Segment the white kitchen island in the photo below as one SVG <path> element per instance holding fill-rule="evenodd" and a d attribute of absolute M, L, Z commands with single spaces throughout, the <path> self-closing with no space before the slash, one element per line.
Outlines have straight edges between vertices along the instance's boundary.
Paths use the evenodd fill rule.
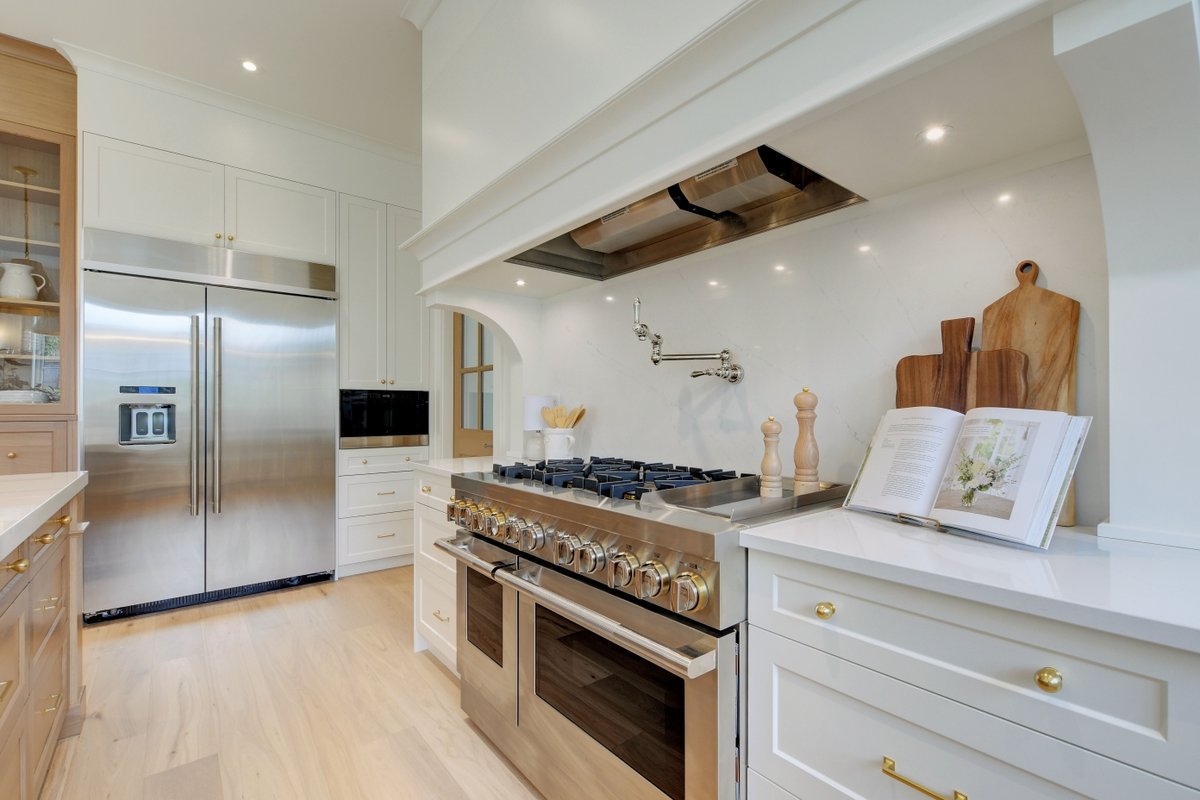
<path fill-rule="evenodd" d="M 1111 797 L 1200 798 L 1200 633 L 1200 552 L 1098 538 L 1085 530 L 1058 529 L 1048 552 L 997 544 L 897 523 L 882 517 L 838 509 L 746 530 L 740 539 L 749 550 L 749 798 L 885 796 L 911 780 L 944 797 Z"/>
<path fill-rule="evenodd" d="M 81 538 L 85 525 L 79 521 L 79 496 L 89 478 L 85 471 L 0 476 L 0 711 L 0 784 L 5 797 L 37 797 L 60 735 L 78 731 L 82 718 L 80 640 Z"/>

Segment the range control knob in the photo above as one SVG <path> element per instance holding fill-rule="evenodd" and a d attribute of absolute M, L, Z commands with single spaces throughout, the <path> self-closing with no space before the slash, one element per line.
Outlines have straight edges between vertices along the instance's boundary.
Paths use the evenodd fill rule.
<path fill-rule="evenodd" d="M 484 533 L 490 537 L 495 538 L 499 538 L 502 534 L 502 529 L 506 524 L 506 515 L 500 511 L 492 511 L 492 513 L 486 514 L 484 518 Z"/>
<path fill-rule="evenodd" d="M 635 570 L 638 566 L 638 560 L 631 552 L 621 551 L 612 556 L 611 560 L 612 566 L 611 574 L 613 588 L 620 588 L 629 586 L 633 578 Z"/>
<path fill-rule="evenodd" d="M 480 506 L 469 512 L 469 528 L 472 532 L 479 533 L 484 533 L 485 519 L 491 508 Z"/>
<path fill-rule="evenodd" d="M 555 560 L 557 564 L 565 566 L 572 564 L 576 550 L 581 546 L 581 541 L 579 537 L 573 534 L 565 533 L 559 533 L 555 540 Z"/>
<path fill-rule="evenodd" d="M 543 547 L 546 540 L 546 535 L 542 526 L 537 523 L 531 523 L 521 528 L 520 533 L 520 546 L 523 550 L 532 552 Z"/>
<path fill-rule="evenodd" d="M 601 544 L 594 542 L 586 542 L 578 549 L 577 564 L 577 572 L 585 574 L 591 574 L 603 569 L 606 560 L 605 551 Z"/>
<path fill-rule="evenodd" d="M 670 577 L 669 571 L 660 561 L 650 560 L 635 569 L 635 590 L 638 597 L 642 599 L 648 599 L 659 595 L 669 585 Z"/>
<path fill-rule="evenodd" d="M 520 541 L 520 532 L 525 525 L 524 520 L 516 517 L 511 517 L 503 526 L 501 531 L 503 542 L 508 545 L 517 546 Z"/>
<path fill-rule="evenodd" d="M 693 571 L 683 571 L 671 581 L 672 591 L 672 604 L 673 610 L 680 613 L 694 611 L 699 611 L 706 607 L 709 601 L 709 589 L 703 577 Z"/>
<path fill-rule="evenodd" d="M 474 506 L 473 502 L 466 500 L 458 500 L 455 502 L 456 516 L 455 522 L 459 528 L 469 528 L 470 513 Z"/>
<path fill-rule="evenodd" d="M 452 501 L 447 504 L 446 511 L 446 520 L 451 523 L 457 523 L 459 504 L 464 502 L 462 501 Z"/>

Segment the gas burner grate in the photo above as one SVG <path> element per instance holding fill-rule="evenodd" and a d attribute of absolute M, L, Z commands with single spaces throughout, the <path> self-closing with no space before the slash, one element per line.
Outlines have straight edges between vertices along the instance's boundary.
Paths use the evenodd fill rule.
<path fill-rule="evenodd" d="M 530 481 L 558 488 L 580 489 L 600 496 L 620 499 L 637 500 L 647 491 L 677 488 L 745 477 L 733 470 L 699 468 L 662 462 L 653 462 L 611 457 L 597 457 L 589 460 L 580 458 L 540 461 L 532 464 L 521 462 L 509 465 L 493 464 L 493 474 L 504 479 Z"/>

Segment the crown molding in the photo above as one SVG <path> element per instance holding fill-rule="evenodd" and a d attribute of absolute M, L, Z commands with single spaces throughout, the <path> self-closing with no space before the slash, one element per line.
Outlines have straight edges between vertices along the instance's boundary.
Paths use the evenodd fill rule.
<path fill-rule="evenodd" d="M 422 30 L 435 13 L 441 0 L 406 0 L 400 10 L 400 15 L 414 25 L 418 31 Z"/>
<path fill-rule="evenodd" d="M 98 73 L 228 111 L 392 160 L 418 166 L 421 162 L 420 155 L 338 127 L 165 73 L 128 62 L 100 52 L 59 40 L 54 40 L 55 46 L 71 63 L 77 72 L 86 70 Z"/>

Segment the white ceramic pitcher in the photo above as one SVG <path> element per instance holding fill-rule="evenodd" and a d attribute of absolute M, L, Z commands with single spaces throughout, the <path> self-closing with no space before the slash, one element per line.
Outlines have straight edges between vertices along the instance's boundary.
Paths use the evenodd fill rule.
<path fill-rule="evenodd" d="M 571 459 L 575 440 L 571 428 L 548 428 L 543 430 L 544 456 L 547 460 L 554 459 Z"/>
<path fill-rule="evenodd" d="M 40 291 L 46 286 L 46 280 L 43 276 L 31 273 L 32 267 L 28 264 L 12 262 L 3 262 L 0 267 L 3 267 L 3 274 L 0 278 L 0 297 L 13 299 L 36 300 Z"/>

